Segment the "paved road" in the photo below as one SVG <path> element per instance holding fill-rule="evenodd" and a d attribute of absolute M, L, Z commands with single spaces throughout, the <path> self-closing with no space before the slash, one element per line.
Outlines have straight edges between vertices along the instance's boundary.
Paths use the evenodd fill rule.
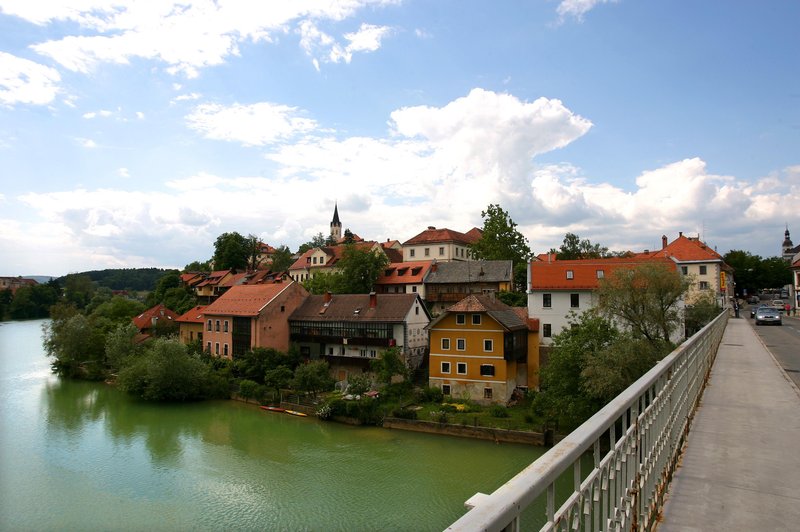
<path fill-rule="evenodd" d="M 755 327 L 754 320 L 748 320 L 755 330 L 762 342 L 773 356 L 789 378 L 800 388 L 800 317 L 783 316 L 783 327 L 761 325 Z M 749 316 L 749 309 L 745 315 Z"/>

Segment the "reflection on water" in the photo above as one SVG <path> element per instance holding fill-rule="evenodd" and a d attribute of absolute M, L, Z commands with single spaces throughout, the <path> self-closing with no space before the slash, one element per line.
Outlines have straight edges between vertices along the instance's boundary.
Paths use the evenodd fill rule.
<path fill-rule="evenodd" d="M 2 386 L 0 460 L 0 530 L 104 529 L 303 530 L 441 530 L 464 512 L 463 502 L 477 491 L 489 493 L 541 454 L 536 448 L 339 425 L 262 411 L 251 405 L 226 401 L 173 405 L 152 405 L 135 400 L 105 384 L 61 380 L 49 374 L 49 365 L 41 349 L 39 322 L 5 323 L 0 328 L 0 382 Z"/>

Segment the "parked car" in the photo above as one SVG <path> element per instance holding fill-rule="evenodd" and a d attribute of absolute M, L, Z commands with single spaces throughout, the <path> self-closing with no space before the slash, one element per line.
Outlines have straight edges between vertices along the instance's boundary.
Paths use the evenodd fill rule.
<path fill-rule="evenodd" d="M 755 325 L 768 324 L 782 325 L 781 313 L 776 308 L 766 307 L 759 307 L 755 315 Z"/>

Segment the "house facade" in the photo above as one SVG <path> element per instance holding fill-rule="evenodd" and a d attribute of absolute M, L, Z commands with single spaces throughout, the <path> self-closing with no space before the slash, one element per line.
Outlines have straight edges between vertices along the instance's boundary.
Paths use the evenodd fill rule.
<path fill-rule="evenodd" d="M 578 315 L 599 305 L 596 291 L 603 279 L 612 275 L 619 269 L 633 269 L 643 264 L 650 263 L 662 264 L 671 270 L 676 271 L 676 263 L 669 258 L 641 255 L 632 257 L 571 260 L 543 260 L 532 261 L 529 265 L 528 315 L 539 317 L 541 346 L 552 346 L 552 338 L 569 325 L 571 314 Z"/>
<path fill-rule="evenodd" d="M 355 242 L 351 244 L 343 244 L 332 246 L 324 246 L 309 249 L 298 258 L 288 270 L 289 276 L 294 280 L 298 282 L 302 282 L 311 278 L 318 273 L 322 272 L 327 273 L 332 273 L 338 271 L 338 263 L 341 260 L 348 245 L 353 245 L 362 250 L 369 250 L 375 253 L 379 253 L 387 255 L 382 245 L 376 242 L 369 242 Z"/>
<path fill-rule="evenodd" d="M 435 260 L 442 262 L 471 260 L 471 254 L 469 246 L 479 240 L 482 234 L 480 230 L 475 228 L 466 233 L 462 233 L 448 229 L 439 229 L 430 225 L 426 230 L 403 243 L 403 261 Z"/>
<path fill-rule="evenodd" d="M 691 280 L 689 290 L 685 298 L 686 304 L 691 304 L 695 298 L 703 294 L 711 294 L 721 307 L 726 307 L 734 296 L 734 286 L 733 269 L 725 263 L 721 255 L 698 237 L 689 237 L 680 232 L 678 238 L 669 243 L 666 235 L 662 236 L 662 250 L 650 252 L 646 251 L 636 256 L 671 258 L 677 265 L 681 274 Z"/>
<path fill-rule="evenodd" d="M 157 335 L 172 333 L 178 326 L 177 321 L 178 315 L 173 311 L 162 304 L 159 304 L 146 310 L 139 315 L 133 318 L 132 322 L 139 332 L 135 341 L 140 342 Z"/>
<path fill-rule="evenodd" d="M 492 295 L 482 295 L 472 294 L 458 302 L 432 321 L 429 326 L 430 350 L 429 385 L 440 388 L 445 396 L 468 399 L 485 404 L 508 402 L 517 387 L 538 389 L 538 320 L 529 319 L 524 308 L 512 308 L 495 299 Z"/>
<path fill-rule="evenodd" d="M 180 316 L 176 320 L 179 326 L 179 336 L 182 343 L 189 344 L 199 340 L 202 346 L 204 326 L 205 322 L 203 312 L 206 306 L 196 306 L 191 309 Z"/>
<path fill-rule="evenodd" d="M 399 348 L 409 369 L 416 369 L 421 365 L 427 352 L 428 340 L 426 326 L 430 321 L 430 316 L 421 298 L 416 294 L 370 294 L 310 295 L 289 317 L 290 339 L 299 346 L 302 355 L 307 358 L 327 360 L 337 381 L 347 381 L 350 374 L 368 372 L 370 360 L 381 357 L 384 352 L 391 347 Z"/>
<path fill-rule="evenodd" d="M 434 315 L 438 315 L 442 311 L 472 294 L 481 294 L 490 295 L 502 291 L 511 291 L 513 286 L 513 261 L 471 261 L 434 262 L 424 279 L 425 295 L 425 300 Z"/>
<path fill-rule="evenodd" d="M 219 270 L 208 273 L 203 280 L 194 285 L 195 293 L 199 300 L 206 303 L 210 303 L 220 295 L 228 287 L 227 283 L 231 280 L 234 275 L 233 270 Z"/>
<path fill-rule="evenodd" d="M 14 294 L 20 288 L 26 286 L 34 286 L 38 284 L 37 280 L 20 277 L 0 277 L 0 290 L 10 290 Z"/>
<path fill-rule="evenodd" d="M 272 283 L 234 286 L 203 310 L 204 327 L 203 336 L 204 348 L 213 355 L 233 359 L 256 347 L 271 348 L 286 352 L 289 347 L 289 330 L 287 318 L 303 301 L 307 294 L 306 290 L 297 282 L 279 280 Z"/>

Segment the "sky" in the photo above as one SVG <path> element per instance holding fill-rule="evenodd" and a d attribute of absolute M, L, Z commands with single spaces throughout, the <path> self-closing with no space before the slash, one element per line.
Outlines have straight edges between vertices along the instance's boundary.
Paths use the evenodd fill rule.
<path fill-rule="evenodd" d="M 217 236 L 234 231 L 295 250 L 318 233 L 328 234 L 335 204 L 344 228 L 368 240 L 408 240 L 430 226 L 465 232 L 483 224 L 482 212 L 492 203 L 506 210 L 536 254 L 560 246 L 567 231 L 617 251 L 658 249 L 662 236 L 698 235 L 723 254 L 734 248 L 765 257 L 779 256 L 786 225 L 800 244 L 800 2 L 793 0 L 746 1 L 538 0 L 523 1 L 425 0 L 182 0 L 0 0 L 0 276 L 53 275 L 108 268 L 177 267 L 211 258 Z"/>

